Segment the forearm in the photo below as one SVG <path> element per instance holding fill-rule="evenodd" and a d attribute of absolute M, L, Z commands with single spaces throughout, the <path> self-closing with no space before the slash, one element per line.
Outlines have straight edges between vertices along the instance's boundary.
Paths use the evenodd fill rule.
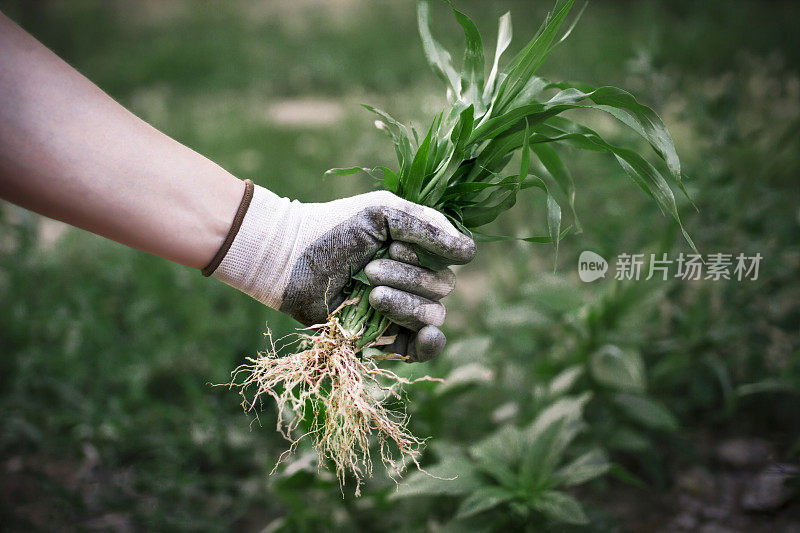
<path fill-rule="evenodd" d="M 163 134 L 129 112 L 0 13 L 0 196 L 21 206 L 125 244 L 191 267 L 202 268 L 210 261 L 224 239 L 244 192 L 244 184 L 216 164 Z"/>

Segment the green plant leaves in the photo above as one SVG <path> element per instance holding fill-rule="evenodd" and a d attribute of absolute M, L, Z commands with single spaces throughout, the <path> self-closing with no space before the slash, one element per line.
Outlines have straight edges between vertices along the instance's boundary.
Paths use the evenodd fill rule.
<path fill-rule="evenodd" d="M 606 473 L 610 470 L 611 466 L 607 453 L 599 448 L 595 448 L 580 456 L 576 459 L 556 472 L 555 477 L 559 479 L 562 486 L 568 487 L 578 485 L 600 476 Z"/>
<path fill-rule="evenodd" d="M 496 48 L 492 68 L 486 82 L 483 94 L 483 100 L 488 101 L 494 93 L 499 66 L 499 62 L 501 57 L 511 42 L 512 36 L 512 29 L 510 12 L 506 12 L 499 20 L 498 29 L 498 34 Z"/>
<path fill-rule="evenodd" d="M 437 75 L 447 84 L 451 107 L 437 116 L 423 139 L 384 111 L 364 106 L 380 118 L 376 124 L 393 138 L 400 169 L 395 173 L 385 167 L 334 169 L 329 173 L 343 175 L 362 170 L 383 183 L 385 187 L 406 199 L 441 210 L 461 230 L 482 241 L 515 240 L 514 237 L 488 235 L 474 230 L 493 221 L 502 213 L 515 205 L 519 191 L 535 187 L 546 193 L 545 216 L 548 235 L 525 237 L 519 240 L 538 243 L 548 242 L 554 245 L 554 266 L 558 259 L 558 243 L 565 234 L 564 212 L 568 213 L 576 232 L 582 231 L 575 207 L 576 186 L 572 176 L 557 150 L 556 145 L 611 154 L 629 177 L 657 202 L 660 208 L 681 224 L 672 190 L 658 169 L 632 149 L 611 145 L 592 130 L 559 116 L 564 111 L 586 107 L 606 112 L 647 140 L 668 168 L 670 178 L 683 190 L 680 164 L 671 136 L 660 118 L 628 92 L 615 87 L 605 86 L 597 88 L 579 83 L 551 82 L 534 74 L 552 50 L 570 34 L 580 14 L 561 37 L 557 36 L 575 0 L 558 0 L 537 33 L 501 73 L 500 60 L 510 43 L 512 34 L 510 14 L 500 17 L 494 58 L 488 77 L 484 78 L 485 63 L 481 36 L 475 24 L 463 13 L 453 8 L 454 17 L 463 30 L 466 42 L 463 65 L 460 72 L 453 66 L 450 53 L 431 35 L 430 0 L 420 0 L 418 4 L 418 25 L 426 57 Z M 501 173 L 518 148 L 522 151 L 520 173 L 504 177 Z M 693 249 L 694 245 L 681 225 L 684 235 Z M 530 168 L 535 165 L 537 176 L 530 175 Z"/>
<path fill-rule="evenodd" d="M 643 392 L 646 386 L 646 379 L 644 363 L 640 355 L 636 352 L 628 350 L 622 350 L 616 346 L 607 345 L 602 347 L 591 355 L 589 361 L 589 366 L 593 378 L 600 383 L 617 390 L 632 392 Z"/>
<path fill-rule="evenodd" d="M 515 487 L 518 478 L 512 469 L 521 456 L 524 445 L 521 430 L 510 426 L 506 426 L 470 448 L 470 454 L 478 463 L 478 468 L 494 478 L 498 483 L 507 487 Z"/>
<path fill-rule="evenodd" d="M 456 512 L 455 518 L 460 519 L 467 518 L 488 510 L 515 497 L 514 493 L 502 487 L 486 486 L 488 487 L 482 487 L 471 494 L 462 501 Z"/>
<path fill-rule="evenodd" d="M 343 176 L 356 174 L 360 172 L 364 172 L 374 179 L 383 182 L 385 188 L 390 191 L 396 193 L 399 182 L 397 175 L 390 169 L 384 166 L 380 166 L 372 168 L 353 166 L 355 167 L 337 168 L 331 168 L 324 173 L 324 177 L 331 176 Z"/>
<path fill-rule="evenodd" d="M 554 259 L 554 273 L 557 266 L 559 238 L 561 226 L 561 209 L 558 203 L 554 199 L 552 195 L 548 194 L 546 202 L 547 223 L 549 234 L 555 250 Z"/>
<path fill-rule="evenodd" d="M 584 368 L 580 365 L 574 365 L 564 370 L 552 378 L 549 382 L 549 394 L 553 397 L 558 397 L 570 391 L 584 373 Z"/>
<path fill-rule="evenodd" d="M 410 497 L 436 495 L 457 495 L 466 494 L 479 489 L 482 485 L 472 462 L 465 457 L 453 446 L 442 446 L 442 461 L 428 468 L 426 472 L 415 471 L 408 475 L 405 479 L 390 496 L 391 499 Z"/>
<path fill-rule="evenodd" d="M 657 203 L 660 209 L 681 224 L 671 184 L 684 190 L 679 162 L 672 138 L 658 115 L 628 92 L 615 87 L 594 87 L 579 83 L 553 83 L 535 74 L 548 55 L 570 34 L 580 16 L 558 37 L 575 0 L 559 0 L 533 39 L 501 70 L 501 59 L 513 36 L 508 12 L 500 18 L 493 62 L 486 77 L 482 39 L 475 24 L 462 12 L 452 9 L 466 39 L 463 65 L 457 70 L 448 51 L 431 35 L 430 0 L 418 2 L 418 24 L 425 54 L 434 71 L 445 82 L 450 106 L 434 118 L 425 136 L 402 125 L 386 112 L 365 106 L 379 117 L 377 125 L 391 135 L 400 167 L 396 173 L 384 167 L 333 169 L 329 174 L 342 175 L 364 171 L 404 198 L 440 210 L 459 230 L 479 241 L 519 240 L 554 244 L 554 265 L 558 259 L 558 242 L 574 227 L 581 230 L 575 207 L 577 185 L 563 158 L 567 148 L 612 155 L 626 175 Z M 440 494 L 462 497 L 455 517 L 462 520 L 484 513 L 513 511 L 523 516 L 533 510 L 552 520 L 580 524 L 586 523 L 586 515 L 576 499 L 562 490 L 607 474 L 612 467 L 606 452 L 580 438 L 586 426 L 582 414 L 591 395 L 565 396 L 583 376 L 609 390 L 598 395 L 605 408 L 620 412 L 640 426 L 661 431 L 674 431 L 678 422 L 669 410 L 646 395 L 645 367 L 639 353 L 608 345 L 587 353 L 587 359 L 555 376 L 549 385 L 531 392 L 537 402 L 553 402 L 543 408 L 537 405 L 535 418 L 524 427 L 503 426 L 467 450 L 453 448 L 427 471 L 441 477 L 459 476 L 455 481 L 442 481 L 414 472 L 393 497 Z M 478 230 L 515 205 L 520 192 L 531 189 L 544 192 L 547 234 L 520 238 L 487 234 Z M 630 148 L 611 144 L 591 129 L 559 115 L 579 108 L 605 112 L 648 142 L 661 162 L 655 164 Z M 648 435 L 633 424 L 621 427 L 616 441 L 608 446 L 629 449 L 649 447 Z M 435 270 L 443 266 L 436 257 L 417 248 L 420 263 Z M 520 149 L 519 172 L 508 173 L 505 168 Z"/>
<path fill-rule="evenodd" d="M 420 0 L 417 5 L 418 30 L 421 38 L 425 55 L 428 62 L 434 71 L 446 84 L 454 97 L 460 94 L 460 77 L 451 62 L 451 56 L 443 46 L 434 39 L 431 32 L 430 17 L 430 0 Z"/>
<path fill-rule="evenodd" d="M 412 161 L 407 179 L 401 183 L 405 198 L 413 202 L 419 202 L 424 179 L 426 174 L 426 169 L 429 162 L 428 157 L 431 146 L 431 140 L 433 132 L 433 125 L 432 125 L 423 141 L 420 145 Z"/>
<path fill-rule="evenodd" d="M 665 431 L 673 431 L 677 430 L 679 425 L 677 419 L 665 406 L 653 399 L 638 395 L 623 393 L 618 393 L 613 398 L 614 403 L 631 418 L 650 428 Z"/>
<path fill-rule="evenodd" d="M 561 209 L 567 209 L 570 213 L 577 233 L 582 232 L 577 214 L 575 211 L 575 185 L 571 174 L 566 166 L 563 162 L 554 148 L 547 143 L 537 143 L 533 145 L 533 149 L 539 161 L 553 179 L 551 183 L 558 186 L 556 187 L 550 185 L 547 190 L 548 195 L 552 197 L 557 202 Z"/>
<path fill-rule="evenodd" d="M 552 472 L 555 466 L 560 460 L 571 438 L 566 427 L 569 422 L 564 418 L 559 418 L 551 421 L 534 434 L 529 434 L 526 440 L 528 447 L 523 457 L 519 473 L 519 485 L 528 491 L 540 488 Z"/>
<path fill-rule="evenodd" d="M 506 76 L 499 88 L 494 106 L 495 111 L 500 112 L 505 111 L 506 107 L 523 88 L 549 54 L 551 44 L 575 0 L 559 0 L 556 4 L 553 14 L 549 14 L 542 29 L 512 61 L 506 70 Z"/>
<path fill-rule="evenodd" d="M 681 165 L 671 135 L 661 119 L 652 109 L 638 102 L 634 96 L 625 90 L 615 87 L 607 86 L 594 89 L 583 84 L 579 87 L 574 84 L 562 82 L 549 84 L 548 87 L 555 87 L 583 99 L 591 100 L 596 105 L 586 104 L 580 106 L 601 110 L 610 114 L 648 140 L 655 151 L 666 163 L 672 176 L 683 192 L 686 193 L 681 177 Z"/>
<path fill-rule="evenodd" d="M 654 166 L 637 153 L 632 150 L 611 145 L 591 129 L 554 116 L 547 124 L 539 124 L 533 128 L 534 132 L 534 143 L 543 142 L 562 142 L 583 150 L 611 153 L 629 177 L 643 190 L 654 199 L 664 213 L 670 214 L 680 226 L 684 236 L 692 248 L 696 250 L 692 240 L 683 228 L 672 191 L 663 177 Z"/>
<path fill-rule="evenodd" d="M 483 47 L 479 31 L 471 19 L 453 7 L 453 12 L 457 21 L 463 28 L 466 41 L 466 47 L 461 77 L 461 87 L 460 96 L 462 100 L 467 102 L 479 109 L 483 110 L 483 102 L 481 93 L 484 83 L 484 62 Z"/>
<path fill-rule="evenodd" d="M 551 244 L 552 242 L 550 235 L 544 236 L 516 237 L 510 236 L 501 236 L 485 234 L 478 231 L 471 231 L 473 238 L 476 242 L 495 242 L 518 241 L 541 244 Z M 567 228 L 562 231 L 560 238 L 563 238 L 568 233 L 570 228 Z"/>
<path fill-rule="evenodd" d="M 561 522 L 580 525 L 588 523 L 588 519 L 580 503 L 572 496 L 566 493 L 559 491 L 549 490 L 537 495 L 531 502 L 532 506 L 549 518 Z"/>
<path fill-rule="evenodd" d="M 523 514 L 532 509 L 553 520 L 572 523 L 584 523 L 585 516 L 581 507 L 573 497 L 556 489 L 575 486 L 607 473 L 611 466 L 605 453 L 597 448 L 589 449 L 565 465 L 561 463 L 573 440 L 585 425 L 582 421 L 583 408 L 590 397 L 589 393 L 577 396 L 560 398 L 541 410 L 534 420 L 523 429 L 508 425 L 497 430 L 481 441 L 470 447 L 467 455 L 452 446 L 438 447 L 442 461 L 426 470 L 432 474 L 441 477 L 451 477 L 458 473 L 458 479 L 443 482 L 419 472 L 412 473 L 391 498 L 398 498 L 437 494 L 463 496 L 455 516 L 456 519 L 465 519 L 504 505 Z M 573 369 L 566 380 L 571 381 L 581 374 Z"/>

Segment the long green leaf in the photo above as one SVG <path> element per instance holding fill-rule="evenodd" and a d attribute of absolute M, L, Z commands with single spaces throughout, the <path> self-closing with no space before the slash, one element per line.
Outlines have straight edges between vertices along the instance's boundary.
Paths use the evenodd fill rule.
<path fill-rule="evenodd" d="M 439 43 L 434 39 L 431 32 L 430 17 L 430 0 L 420 0 L 417 5 L 418 25 L 419 32 L 423 45 L 425 55 L 434 72 L 447 84 L 454 97 L 460 94 L 460 79 L 458 74 L 451 62 L 451 57 L 448 51 Z"/>
<path fill-rule="evenodd" d="M 684 193 L 686 193 L 681 176 L 681 165 L 671 135 L 661 119 L 651 108 L 642 104 L 630 93 L 622 89 L 610 85 L 587 91 L 587 86 L 583 85 L 578 87 L 574 84 L 562 82 L 560 83 L 550 83 L 548 87 L 553 87 L 568 91 L 575 91 L 578 97 L 582 96 L 596 104 L 580 106 L 597 109 L 610 114 L 628 126 L 650 142 L 653 148 L 666 163 L 673 178 Z"/>
<path fill-rule="evenodd" d="M 425 170 L 428 164 L 428 158 L 433 130 L 432 125 L 425 138 L 418 149 L 410 166 L 409 172 L 405 182 L 401 181 L 401 185 L 406 198 L 413 202 L 419 202 L 421 189 L 425 178 Z"/>
<path fill-rule="evenodd" d="M 677 209 L 674 196 L 666 181 L 654 167 L 637 153 L 629 149 L 618 147 L 608 143 L 594 131 L 584 126 L 572 124 L 578 131 L 565 131 L 553 126 L 552 121 L 547 124 L 536 125 L 533 142 L 564 142 L 581 149 L 610 153 L 614 155 L 619 164 L 632 180 L 654 199 L 663 212 L 670 214 L 680 226 L 685 238 L 691 247 L 696 250 L 693 242 L 683 227 Z"/>
<path fill-rule="evenodd" d="M 487 78 L 483 93 L 483 100 L 488 101 L 494 92 L 499 66 L 499 62 L 501 57 L 511 42 L 512 36 L 511 13 L 507 12 L 499 18 L 497 42 L 493 64 L 488 78 Z"/>
<path fill-rule="evenodd" d="M 472 228 L 479 227 L 493 221 L 499 214 L 511 208 L 516 202 L 517 190 L 511 190 L 509 191 L 497 191 L 491 195 L 484 201 L 474 206 L 463 208 L 463 219 L 465 226 Z"/>
<path fill-rule="evenodd" d="M 521 241 L 540 244 L 552 244 L 551 236 L 511 237 L 513 236 L 498 236 L 485 234 L 478 231 L 472 230 L 471 232 L 475 241 L 478 242 L 494 242 L 517 241 Z M 562 232 L 558 239 L 563 239 L 569 232 L 571 228 L 567 227 Z"/>
<path fill-rule="evenodd" d="M 552 195 L 548 194 L 546 202 L 547 223 L 550 236 L 553 242 L 554 250 L 554 273 L 557 267 L 559 241 L 558 237 L 560 233 L 561 221 L 561 209 L 558 203 L 554 199 Z"/>
<path fill-rule="evenodd" d="M 558 187 L 563 194 L 566 201 L 560 199 L 559 195 L 554 196 L 554 200 L 558 201 L 562 209 L 568 209 L 572 217 L 577 233 L 582 231 L 575 207 L 575 185 L 571 174 L 553 147 L 546 143 L 537 143 L 533 145 L 533 150 L 541 163 L 553 178 Z M 554 191 L 547 190 L 552 197 Z"/>
<path fill-rule="evenodd" d="M 506 110 L 506 105 L 514 98 L 540 66 L 548 55 L 550 45 L 573 4 L 575 0 L 564 0 L 557 2 L 553 15 L 549 16 L 543 29 L 515 58 L 506 70 L 507 74 L 497 94 L 497 101 L 494 106 L 495 111 L 502 112 Z"/>
<path fill-rule="evenodd" d="M 482 42 L 479 31 L 471 19 L 453 7 L 452 9 L 456 19 L 463 29 L 466 41 L 464 61 L 462 69 L 460 93 L 461 99 L 472 104 L 482 112 L 484 108 L 481 93 L 484 82 L 484 59 Z"/>

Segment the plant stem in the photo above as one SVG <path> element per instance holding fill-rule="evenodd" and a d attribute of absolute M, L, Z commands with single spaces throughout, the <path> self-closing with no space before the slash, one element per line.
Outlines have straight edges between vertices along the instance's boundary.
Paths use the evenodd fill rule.
<path fill-rule="evenodd" d="M 360 281 L 355 281 L 355 287 L 347 298 L 358 299 L 358 303 L 348 306 L 341 312 L 340 319 L 342 326 L 350 335 L 358 336 L 357 345 L 362 347 L 376 339 L 385 329 L 389 321 L 369 305 L 369 297 L 372 287 Z M 374 259 L 388 257 L 388 247 L 384 247 L 376 253 Z"/>

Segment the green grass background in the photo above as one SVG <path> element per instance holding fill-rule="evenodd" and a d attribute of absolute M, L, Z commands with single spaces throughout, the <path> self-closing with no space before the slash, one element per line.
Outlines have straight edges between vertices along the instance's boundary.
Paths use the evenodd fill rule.
<path fill-rule="evenodd" d="M 646 358 L 650 392 L 676 413 L 682 428 L 668 436 L 648 433 L 649 449 L 618 458 L 651 486 L 668 488 L 673 461 L 685 461 L 696 435 L 756 434 L 771 440 L 783 454 L 796 459 L 800 423 L 797 419 L 800 242 L 798 201 L 800 89 L 796 2 L 593 1 L 571 38 L 544 64 L 543 76 L 627 87 L 661 115 L 674 136 L 699 213 L 684 202 L 679 208 L 701 252 L 763 254 L 759 282 L 635 283 L 617 288 L 609 279 L 588 286 L 577 280 L 578 253 L 589 248 L 610 259 L 620 253 L 689 252 L 672 223 L 605 157 L 580 155 L 569 161 L 578 189 L 577 209 L 586 231 L 563 242 L 555 275 L 550 247 L 501 243 L 482 244 L 477 260 L 459 271 L 459 288 L 449 300 L 448 349 L 438 362 L 406 371 L 444 376 L 467 363 L 491 369 L 491 383 L 476 380 L 444 398 L 425 389 L 409 394 L 416 433 L 465 446 L 496 428 L 495 409 L 519 401 L 517 420 L 526 420 L 524 394 L 600 341 L 635 347 Z M 209 383 L 224 383 L 235 366 L 263 347 L 266 325 L 278 336 L 293 330 L 293 321 L 200 274 L 74 229 L 64 229 L 4 202 L 0 206 L 0 523 L 16 528 L 77 524 L 90 529 L 198 530 L 284 528 L 290 531 L 347 527 L 368 530 L 413 530 L 443 522 L 452 502 L 388 499 L 394 487 L 380 472 L 360 501 L 341 493 L 328 474 L 318 474 L 302 449 L 292 475 L 267 476 L 286 444 L 273 429 L 275 411 L 268 405 L 257 423 L 241 412 L 236 393 Z M 322 201 L 370 190 L 374 185 L 364 177 L 321 178 L 326 168 L 392 163 L 391 147 L 358 103 L 369 103 L 424 126 L 443 104 L 443 90 L 426 65 L 417 35 L 412 1 L 189 2 L 1 1 L 0 9 L 137 115 L 241 177 L 248 177 L 282 195 L 307 201 Z M 549 2 L 456 2 L 477 23 L 492 50 L 497 16 L 512 10 L 516 50 L 536 31 Z M 545 234 L 543 199 L 532 195 L 495 223 L 497 231 Z M 462 47 L 459 28 L 442 5 L 434 13 L 440 39 L 454 50 Z M 609 120 L 588 114 L 591 125 L 618 142 L 637 143 Z M 597 510 L 597 520 L 625 528 L 625 518 Z M 592 308 L 599 316 L 594 333 L 578 332 Z M 586 501 L 600 501 L 608 485 L 590 489 Z M 619 429 L 613 425 L 594 430 L 600 440 Z M 747 393 L 754 382 L 767 392 Z"/>

